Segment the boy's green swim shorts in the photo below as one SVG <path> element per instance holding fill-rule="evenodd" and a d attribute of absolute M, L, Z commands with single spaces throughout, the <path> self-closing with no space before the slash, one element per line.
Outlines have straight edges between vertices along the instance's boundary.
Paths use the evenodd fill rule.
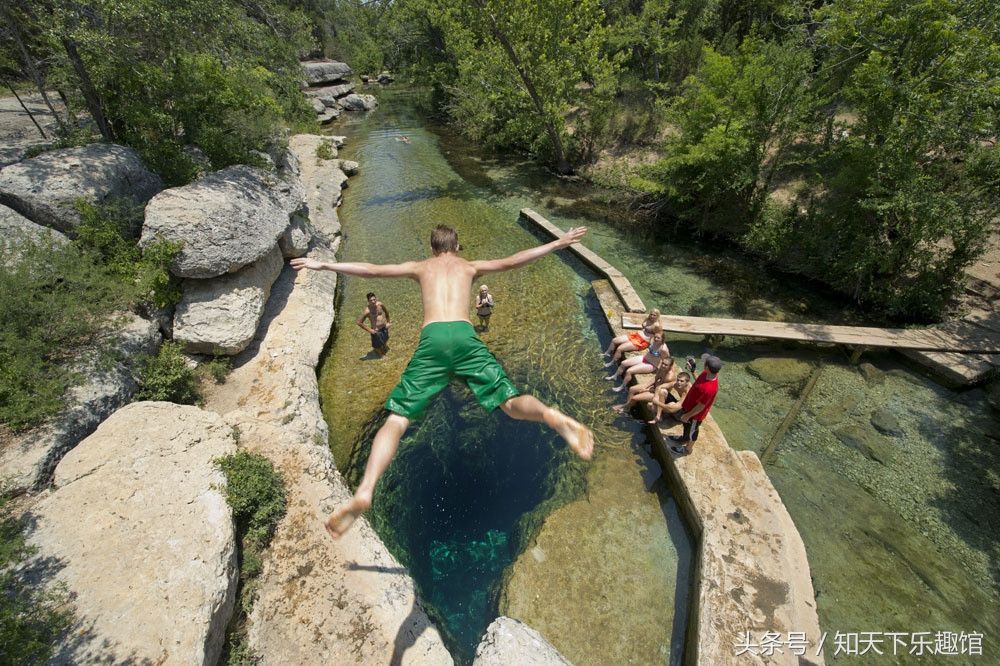
<path fill-rule="evenodd" d="M 385 404 L 389 411 L 411 419 L 421 416 L 433 398 L 446 387 L 451 379 L 456 377 L 465 381 L 482 407 L 488 410 L 495 409 L 508 399 L 520 395 L 494 356 L 476 334 L 471 323 L 464 321 L 431 322 L 422 329 L 416 351 Z"/>

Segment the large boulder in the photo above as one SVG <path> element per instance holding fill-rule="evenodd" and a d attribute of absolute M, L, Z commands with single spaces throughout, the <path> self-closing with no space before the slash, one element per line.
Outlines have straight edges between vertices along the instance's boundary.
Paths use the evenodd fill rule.
<path fill-rule="evenodd" d="M 109 366 L 91 354 L 81 364 L 78 371 L 86 380 L 69 389 L 64 399 L 66 406 L 61 412 L 44 424 L 14 438 L 12 442 L 0 451 L 0 482 L 12 493 L 42 488 L 50 480 L 53 470 L 67 452 L 75 447 L 113 413 L 132 399 L 138 387 L 133 372 L 135 361 L 141 354 L 154 354 L 160 345 L 161 337 L 158 322 L 128 314 L 117 338 L 118 360 Z"/>
<path fill-rule="evenodd" d="M 278 240 L 278 245 L 281 251 L 283 257 L 287 259 L 301 257 L 307 253 L 309 248 L 309 244 L 312 239 L 312 234 L 309 228 L 308 219 L 301 215 L 293 215 L 288 228 L 285 232 Z"/>
<path fill-rule="evenodd" d="M 344 80 L 348 79 L 352 74 L 351 68 L 345 63 L 334 61 L 317 61 L 315 62 L 305 62 L 301 63 L 307 85 L 312 86 Z"/>
<path fill-rule="evenodd" d="M 7 167 L 0 171 L 0 203 L 9 206 L 33 222 L 71 234 L 80 221 L 80 215 L 76 208 L 76 202 L 81 199 L 90 203 L 101 203 L 108 199 L 125 198 L 143 204 L 163 188 L 162 182 L 156 174 L 148 170 L 138 155 L 132 149 L 114 144 L 97 143 L 85 146 L 52 151 Z"/>
<path fill-rule="evenodd" d="M 31 509 L 29 543 L 37 549 L 36 559 L 29 564 L 28 574 L 63 585 L 72 598 L 75 625 L 56 650 L 55 663 L 154 663 L 215 664 L 221 652 L 225 630 L 233 609 L 237 580 L 236 546 L 231 511 L 222 493 L 226 481 L 214 459 L 236 451 L 232 428 L 218 415 L 193 407 L 160 402 L 142 402 L 120 409 L 62 461 L 55 473 L 55 490 Z"/>
<path fill-rule="evenodd" d="M 23 255 L 25 244 L 39 245 L 48 243 L 54 246 L 64 246 L 70 241 L 65 235 L 55 230 L 35 224 L 12 209 L 0 204 L 0 265 L 12 267 L 17 263 Z"/>
<path fill-rule="evenodd" d="M 337 100 L 352 93 L 355 87 L 353 83 L 346 83 L 330 86 L 326 86 L 308 89 L 304 92 L 315 101 L 317 100 L 327 107 L 333 107 L 337 105 Z"/>
<path fill-rule="evenodd" d="M 281 250 L 275 245 L 264 257 L 236 273 L 209 280 L 186 280 L 183 285 L 183 296 L 176 308 L 173 326 L 174 339 L 184 344 L 187 351 L 193 353 L 234 355 L 244 350 L 252 340 L 262 316 L 272 285 L 282 270 L 283 262 Z"/>
<path fill-rule="evenodd" d="M 338 105 L 348 111 L 370 111 L 376 108 L 378 105 L 377 99 L 371 95 L 361 95 L 353 93 L 337 100 Z"/>
<path fill-rule="evenodd" d="M 278 238 L 288 226 L 290 214 L 299 209 L 304 201 L 304 191 L 298 178 L 283 178 L 255 167 L 236 165 L 210 174 L 186 186 L 164 190 L 147 204 L 140 245 L 146 246 L 158 238 L 182 243 L 183 247 L 171 266 L 171 271 L 180 277 L 205 279 L 233 272 L 263 257 L 273 249 Z"/>
<path fill-rule="evenodd" d="M 570 662 L 563 657 L 541 634 L 522 622 L 502 615 L 491 623 L 477 648 L 473 666 L 506 666 L 510 664 L 518 664 L 524 666 L 569 666 Z"/>

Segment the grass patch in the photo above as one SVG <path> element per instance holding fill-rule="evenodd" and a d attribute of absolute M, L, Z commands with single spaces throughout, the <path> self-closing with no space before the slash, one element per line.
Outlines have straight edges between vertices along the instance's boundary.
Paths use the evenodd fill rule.
<path fill-rule="evenodd" d="M 315 151 L 317 158 L 324 160 L 334 159 L 336 156 L 335 150 L 331 141 L 324 139 L 317 146 Z"/>
<path fill-rule="evenodd" d="M 227 479 L 226 498 L 233 512 L 239 549 L 240 576 L 236 611 L 227 630 L 227 640 L 220 663 L 243 666 L 255 663 L 246 642 L 246 618 L 252 607 L 256 591 L 256 580 L 261 571 L 263 554 L 270 542 L 277 524 L 285 512 L 285 489 L 281 477 L 265 457 L 245 451 L 240 451 L 217 460 Z"/>

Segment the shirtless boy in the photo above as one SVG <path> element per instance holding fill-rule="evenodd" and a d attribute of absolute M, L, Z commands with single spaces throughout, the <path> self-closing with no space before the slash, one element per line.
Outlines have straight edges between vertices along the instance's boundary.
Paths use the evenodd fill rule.
<path fill-rule="evenodd" d="M 384 405 L 391 413 L 375 436 L 362 480 L 352 499 L 336 509 L 326 521 L 326 530 L 336 539 L 343 535 L 360 515 L 370 507 L 376 483 L 394 457 L 400 440 L 411 421 L 421 416 L 432 399 L 445 388 L 453 376 L 465 381 L 483 407 L 489 410 L 499 407 L 511 418 L 544 423 L 558 433 L 580 458 L 590 460 L 593 450 L 593 435 L 588 428 L 530 395 L 520 395 L 493 355 L 476 335 L 467 315 L 473 281 L 477 276 L 517 268 L 579 241 L 586 232 L 584 227 L 572 229 L 555 241 L 516 253 L 503 259 L 468 261 L 458 256 L 458 238 L 455 229 L 439 224 L 431 234 L 432 257 L 424 260 L 385 265 L 362 263 L 326 263 L 310 258 L 292 259 L 291 266 L 296 269 L 328 270 L 355 276 L 415 279 L 420 284 L 424 314 L 424 322 L 417 348 L 398 384 Z"/>
<path fill-rule="evenodd" d="M 372 348 L 383 355 L 387 350 L 387 345 L 389 337 L 390 315 L 388 310 L 382 302 L 377 300 L 376 294 L 369 292 L 366 297 L 367 301 L 366 307 L 356 324 L 370 334 Z M 369 325 L 364 324 L 365 319 L 369 319 Z"/>

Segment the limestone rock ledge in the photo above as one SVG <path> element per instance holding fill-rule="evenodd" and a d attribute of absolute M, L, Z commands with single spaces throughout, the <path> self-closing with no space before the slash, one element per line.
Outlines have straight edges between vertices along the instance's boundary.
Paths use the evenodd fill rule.
<path fill-rule="evenodd" d="M 140 402 L 120 409 L 63 459 L 56 470 L 55 484 L 29 512 L 29 542 L 39 550 L 28 566 L 28 575 L 40 582 L 58 581 L 70 593 L 76 620 L 70 636 L 58 647 L 54 663 L 112 663 L 215 664 L 221 651 L 225 627 L 231 615 L 237 582 L 236 548 L 232 516 L 221 490 L 226 478 L 213 460 L 236 450 L 232 430 L 219 416 L 195 407 L 158 402 Z"/>
<path fill-rule="evenodd" d="M 449 664 L 453 661 L 416 598 L 413 581 L 362 517 L 345 538 L 335 542 L 326 534 L 322 523 L 331 509 L 351 495 L 336 469 L 327 443 L 328 431 L 320 409 L 316 367 L 332 326 L 336 273 L 313 271 L 296 272 L 286 265 L 273 287 L 255 340 L 237 359 L 225 384 L 212 389 L 205 407 L 223 415 L 240 432 L 239 447 L 267 456 L 286 481 L 287 512 L 277 528 L 258 580 L 258 594 L 249 617 L 248 636 L 251 651 L 261 664 L 366 664 L 370 663 Z M 315 149 L 326 136 L 300 135 L 290 137 L 290 149 L 299 162 L 314 239 L 307 256 L 332 262 L 340 240 L 336 210 L 344 177 L 337 161 L 317 159 Z"/>
<path fill-rule="evenodd" d="M 539 633 L 527 625 L 512 618 L 501 616 L 492 622 L 482 640 L 477 648 L 473 666 L 507 666 L 511 664 L 518 664 L 522 666 L 569 666 L 569 662 Z"/>

